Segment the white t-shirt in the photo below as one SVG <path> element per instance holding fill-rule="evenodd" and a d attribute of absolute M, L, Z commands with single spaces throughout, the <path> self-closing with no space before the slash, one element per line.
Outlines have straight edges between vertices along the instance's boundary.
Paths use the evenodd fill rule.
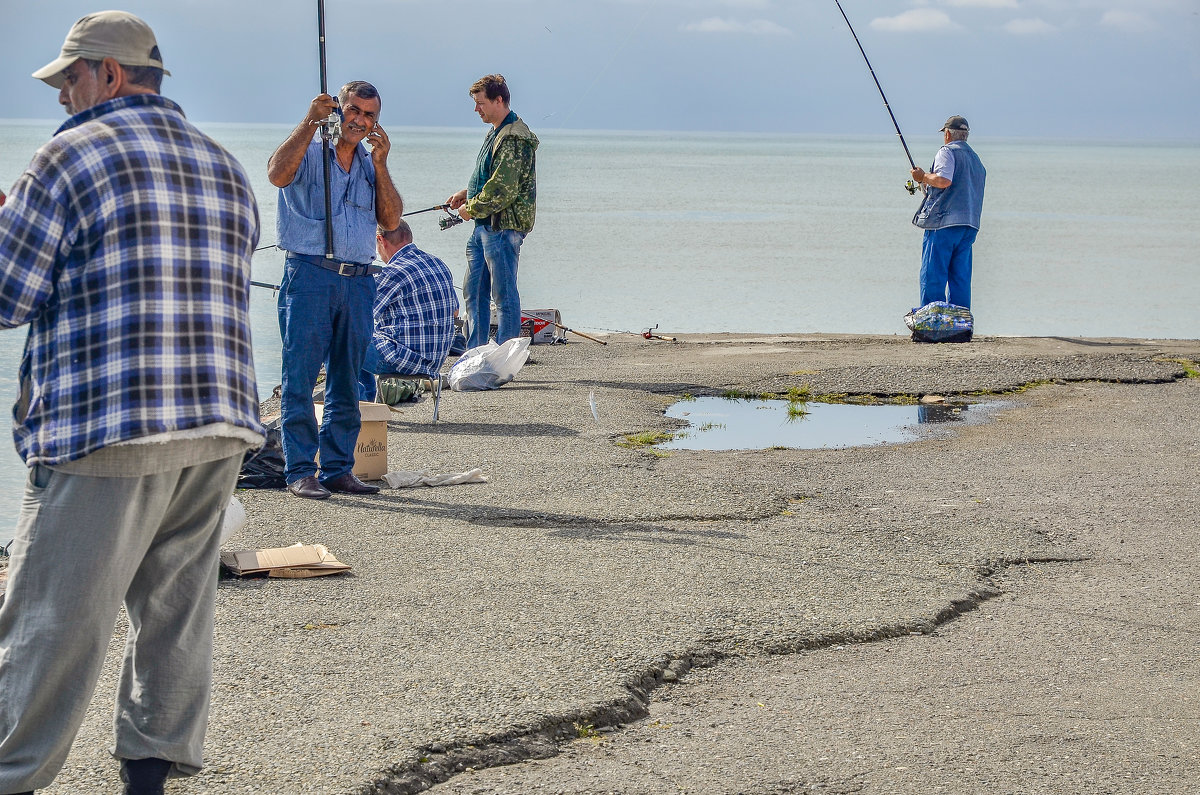
<path fill-rule="evenodd" d="M 933 165 L 933 173 L 952 182 L 954 174 L 954 159 L 950 150 L 946 146 L 942 146 L 936 153 Z"/>

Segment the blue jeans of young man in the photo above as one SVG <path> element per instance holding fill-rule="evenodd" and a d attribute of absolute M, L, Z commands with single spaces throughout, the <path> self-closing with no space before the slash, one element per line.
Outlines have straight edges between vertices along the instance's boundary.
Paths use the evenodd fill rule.
<path fill-rule="evenodd" d="M 279 323 L 283 342 L 282 391 L 282 435 L 285 460 L 285 479 L 289 484 L 317 473 L 316 457 L 319 450 L 321 480 L 328 480 L 352 472 L 356 443 L 361 423 L 358 404 L 358 380 L 364 356 L 373 332 L 373 305 L 376 287 L 371 275 L 349 277 L 288 257 L 278 299 Z M 322 363 L 326 366 L 325 408 L 321 427 L 317 426 L 312 395 Z"/>
<path fill-rule="evenodd" d="M 920 307 L 936 301 L 947 301 L 951 304 L 969 308 L 971 297 L 972 249 L 978 230 L 972 227 L 961 225 L 934 230 L 928 229 L 924 231 L 920 280 Z"/>
<path fill-rule="evenodd" d="M 512 230 L 493 230 L 485 224 L 476 226 L 467 244 L 467 268 L 463 288 L 465 313 L 469 328 L 468 349 L 485 344 L 489 338 L 491 321 L 490 300 L 495 299 L 499 316 L 496 338 L 498 344 L 520 335 L 521 309 L 517 285 L 518 259 L 525 234 Z"/>

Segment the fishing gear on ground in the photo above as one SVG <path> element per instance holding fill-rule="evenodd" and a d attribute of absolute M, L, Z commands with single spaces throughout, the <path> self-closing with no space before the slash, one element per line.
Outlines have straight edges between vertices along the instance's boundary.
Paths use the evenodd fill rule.
<path fill-rule="evenodd" d="M 606 346 L 608 341 L 602 340 L 566 326 L 552 319 L 537 317 L 526 312 L 533 312 L 538 310 L 522 310 L 521 320 L 523 324 L 527 322 L 534 323 L 540 323 L 544 325 L 552 325 L 564 332 L 572 333 L 589 340 Z"/>
<path fill-rule="evenodd" d="M 644 330 L 641 335 L 644 339 L 651 340 L 659 340 L 675 342 L 680 341 L 675 337 L 662 335 L 655 333 L 659 327 L 659 323 L 653 326 Z"/>

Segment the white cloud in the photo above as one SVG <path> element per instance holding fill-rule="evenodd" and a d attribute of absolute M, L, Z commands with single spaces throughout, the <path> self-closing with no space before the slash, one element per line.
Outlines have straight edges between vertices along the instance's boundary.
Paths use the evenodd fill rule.
<path fill-rule="evenodd" d="M 687 32 L 711 34 L 740 34 L 763 35 L 791 35 L 791 31 L 772 21 L 759 19 L 748 21 L 712 17 L 684 25 L 680 28 Z"/>
<path fill-rule="evenodd" d="M 662 6 L 666 5 L 683 6 L 694 11 L 697 5 L 718 6 L 742 9 L 754 9 L 758 10 L 770 8 L 775 5 L 775 0 L 705 0 L 701 2 L 694 0 L 602 0 L 606 2 L 622 5 L 641 6 L 649 7 L 657 5 Z M 546 5 L 553 5 L 553 2 L 542 2 Z M 383 0 L 394 4 L 396 0 Z M 205 0 L 205 2 L 212 2 L 212 0 Z"/>
<path fill-rule="evenodd" d="M 1101 26 L 1110 27 L 1128 33 L 1144 33 L 1156 29 L 1155 23 L 1144 15 L 1134 12 L 1118 10 L 1109 10 L 1104 13 L 1100 21 Z"/>
<path fill-rule="evenodd" d="M 1058 28 L 1040 18 L 1027 18 L 1023 19 L 1015 19 L 1010 21 L 1002 27 L 1007 32 L 1014 35 L 1044 35 L 1057 32 Z"/>
<path fill-rule="evenodd" d="M 941 0 L 942 4 L 949 6 L 956 7 L 995 8 L 1018 8 L 1018 4 L 1017 0 Z"/>
<path fill-rule="evenodd" d="M 929 32 L 958 30 L 962 27 L 952 21 L 944 11 L 928 8 L 915 8 L 904 12 L 894 17 L 880 17 L 870 21 L 870 27 L 879 30 L 894 32 Z"/>

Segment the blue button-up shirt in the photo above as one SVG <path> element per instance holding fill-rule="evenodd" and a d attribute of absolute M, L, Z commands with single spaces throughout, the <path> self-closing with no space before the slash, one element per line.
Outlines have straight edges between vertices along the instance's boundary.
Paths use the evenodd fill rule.
<path fill-rule="evenodd" d="M 375 207 L 375 168 L 367 149 L 360 143 L 356 148 L 350 171 L 345 171 L 335 156 L 331 157 L 330 177 L 333 239 L 333 254 L 338 261 L 367 264 L 374 260 L 377 223 Z M 326 252 L 325 229 L 324 184 L 322 157 L 323 147 L 319 138 L 313 138 L 291 184 L 279 190 L 277 221 L 278 246 L 288 251 L 309 255 L 323 256 Z"/>
<path fill-rule="evenodd" d="M 257 205 L 244 170 L 228 152 L 187 122 L 176 103 L 148 93 L 109 100 L 70 118 L 37 153 L 0 211 L 0 327 L 31 325 L 20 370 L 21 395 L 14 410 L 13 430 L 18 451 L 29 466 L 62 464 L 123 441 L 226 423 L 261 434 L 248 312 L 250 261 L 259 236 Z"/>
<path fill-rule="evenodd" d="M 421 250 L 411 243 L 396 252 L 376 277 L 377 291 L 374 308 L 375 324 L 374 345 L 392 372 L 411 374 L 424 374 L 438 371 L 449 352 L 453 334 L 453 317 L 459 306 L 451 272 L 442 260 Z"/>

